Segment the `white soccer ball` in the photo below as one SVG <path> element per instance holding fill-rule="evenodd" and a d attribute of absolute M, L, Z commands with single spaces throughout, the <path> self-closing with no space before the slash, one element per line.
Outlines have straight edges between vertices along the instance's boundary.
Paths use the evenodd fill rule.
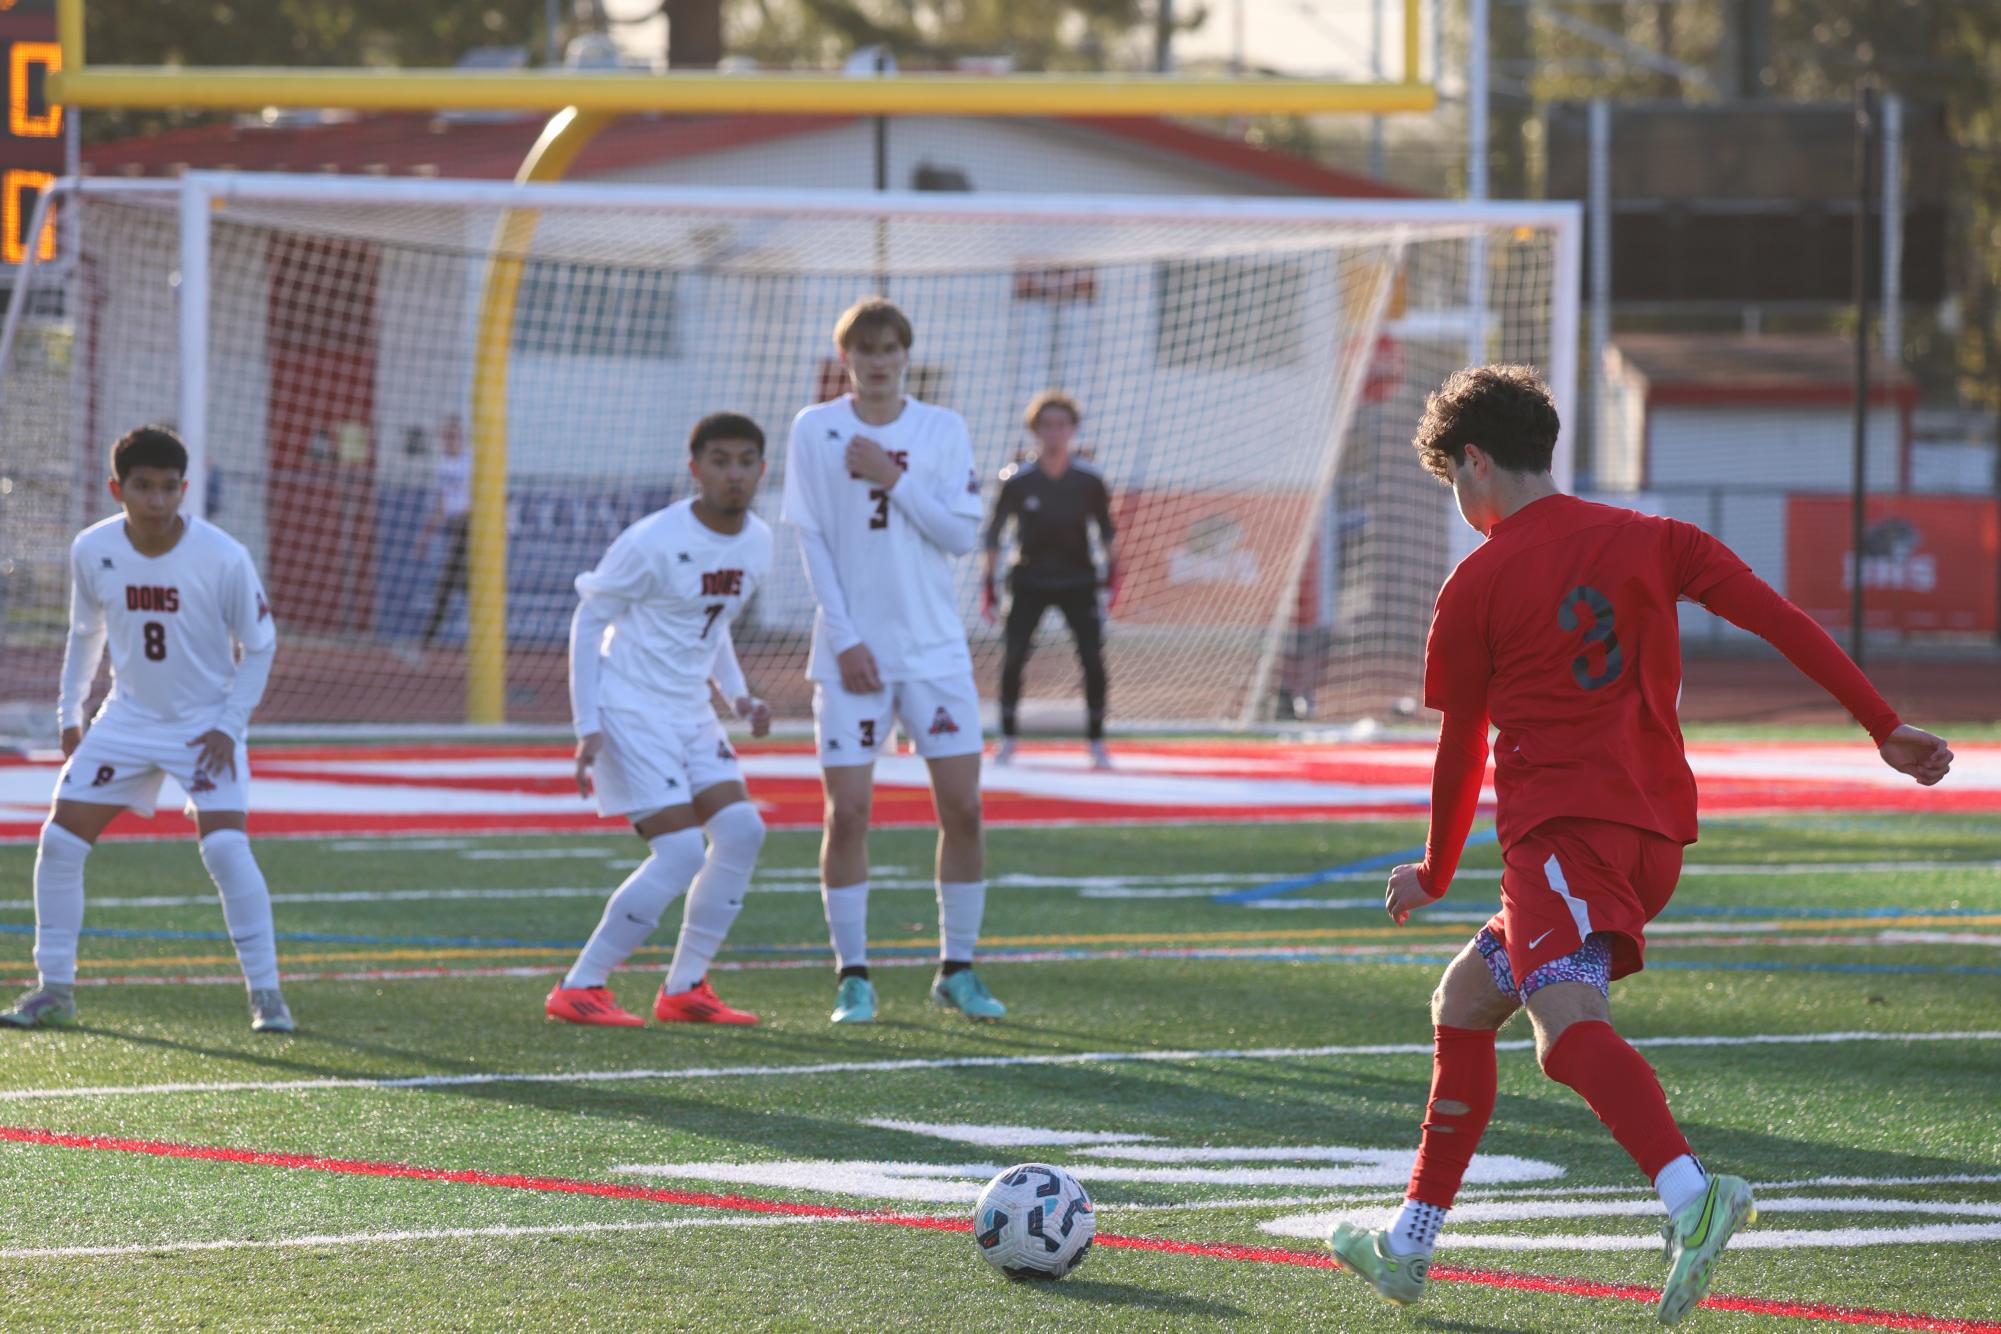
<path fill-rule="evenodd" d="M 992 1179 L 981 1193 L 974 1211 L 974 1238 L 984 1259 L 1012 1280 L 1057 1280 L 1072 1271 L 1089 1254 L 1096 1229 L 1091 1199 L 1077 1179 L 1059 1167 L 1030 1163 L 1008 1168 Z"/>

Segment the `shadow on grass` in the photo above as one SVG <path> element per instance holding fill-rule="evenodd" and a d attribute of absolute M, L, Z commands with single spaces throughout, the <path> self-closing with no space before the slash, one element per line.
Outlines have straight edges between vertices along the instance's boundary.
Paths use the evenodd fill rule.
<path fill-rule="evenodd" d="M 1439 1319 L 1426 1316 L 1417 1316 L 1409 1322 L 1416 1327 L 1429 1330 L 1445 1331 L 1451 1334 L 1536 1334 L 1537 1326 L 1500 1325 L 1465 1321 Z"/>
<path fill-rule="evenodd" d="M 1244 1317 L 1248 1312 L 1237 1306 L 1190 1296 L 1184 1293 L 1160 1291 L 1131 1284 L 1070 1278 L 1059 1282 L 1034 1285 L 1034 1290 L 1054 1298 L 1096 1306 L 1134 1308 L 1192 1317 L 1233 1318 Z"/>

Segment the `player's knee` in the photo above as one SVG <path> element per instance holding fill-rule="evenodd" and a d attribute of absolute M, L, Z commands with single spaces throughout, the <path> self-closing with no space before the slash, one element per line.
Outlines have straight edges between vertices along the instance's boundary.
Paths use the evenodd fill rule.
<path fill-rule="evenodd" d="M 94 848 L 94 841 L 90 836 L 73 829 L 53 816 L 41 826 L 38 841 L 38 855 L 57 863 L 81 863 Z"/>
<path fill-rule="evenodd" d="M 848 844 L 865 840 L 870 820 L 870 803 L 866 800 L 852 800 L 829 798 L 825 810 L 825 828 L 828 839 L 837 844 Z"/>
<path fill-rule="evenodd" d="M 734 862 L 754 862 L 765 840 L 767 827 L 754 805 L 746 800 L 729 805 L 710 818 L 705 827 L 717 854 Z"/>
<path fill-rule="evenodd" d="M 950 836 L 977 840 L 981 831 L 982 817 L 979 793 L 969 794 L 933 794 L 941 830 Z"/>

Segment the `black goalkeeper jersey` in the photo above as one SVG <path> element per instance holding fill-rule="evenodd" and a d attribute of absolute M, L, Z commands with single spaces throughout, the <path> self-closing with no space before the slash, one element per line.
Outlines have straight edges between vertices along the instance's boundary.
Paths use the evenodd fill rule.
<path fill-rule="evenodd" d="M 1088 524 L 1095 520 L 1102 540 L 1109 541 L 1114 533 L 1109 493 L 1100 475 L 1074 460 L 1060 477 L 1050 477 L 1033 462 L 1016 466 L 1005 479 L 985 536 L 988 549 L 997 549 L 1003 528 L 1010 517 L 1017 523 L 1017 555 L 1011 578 L 1015 586 L 1054 589 L 1095 586 L 1098 576 L 1091 554 Z"/>

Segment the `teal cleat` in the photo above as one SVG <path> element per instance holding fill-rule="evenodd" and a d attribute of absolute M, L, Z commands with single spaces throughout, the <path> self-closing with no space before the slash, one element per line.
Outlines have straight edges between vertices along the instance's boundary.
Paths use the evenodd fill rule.
<path fill-rule="evenodd" d="M 1757 1214 L 1748 1182 L 1736 1176 L 1714 1175 L 1703 1197 L 1686 1207 L 1663 1228 L 1670 1271 L 1656 1316 L 1662 1325 L 1675 1325 L 1702 1301 L 1710 1289 L 1716 1261 L 1736 1229 L 1755 1223 Z"/>
<path fill-rule="evenodd" d="M 995 1021 L 1006 1015 L 1006 1007 L 994 997 L 974 971 L 967 967 L 947 976 L 940 976 L 934 983 L 931 993 L 934 1004 L 955 1009 L 976 1021 Z"/>
<path fill-rule="evenodd" d="M 839 1024 L 856 1024 L 873 1022 L 877 1013 L 877 996 L 871 982 L 864 978 L 851 976 L 841 980 L 837 995 L 835 1007 L 830 1016 L 830 1021 Z"/>
<path fill-rule="evenodd" d="M 23 995 L 13 1008 L 0 1013 L 0 1025 L 23 1029 L 39 1027 L 70 1027 L 77 1023 L 77 1014 L 73 992 L 70 988 L 39 988 Z"/>
<path fill-rule="evenodd" d="M 252 1031 L 288 1033 L 295 1031 L 295 1023 L 280 989 L 275 988 L 250 991 L 249 996 Z"/>
<path fill-rule="evenodd" d="M 1429 1269 L 1429 1257 L 1421 1254 L 1404 1256 L 1395 1254 L 1385 1246 L 1386 1233 L 1362 1230 L 1347 1222 L 1340 1222 L 1331 1231 L 1327 1243 L 1340 1266 L 1365 1281 L 1385 1300 L 1398 1305 L 1412 1305 L 1422 1297 Z"/>

